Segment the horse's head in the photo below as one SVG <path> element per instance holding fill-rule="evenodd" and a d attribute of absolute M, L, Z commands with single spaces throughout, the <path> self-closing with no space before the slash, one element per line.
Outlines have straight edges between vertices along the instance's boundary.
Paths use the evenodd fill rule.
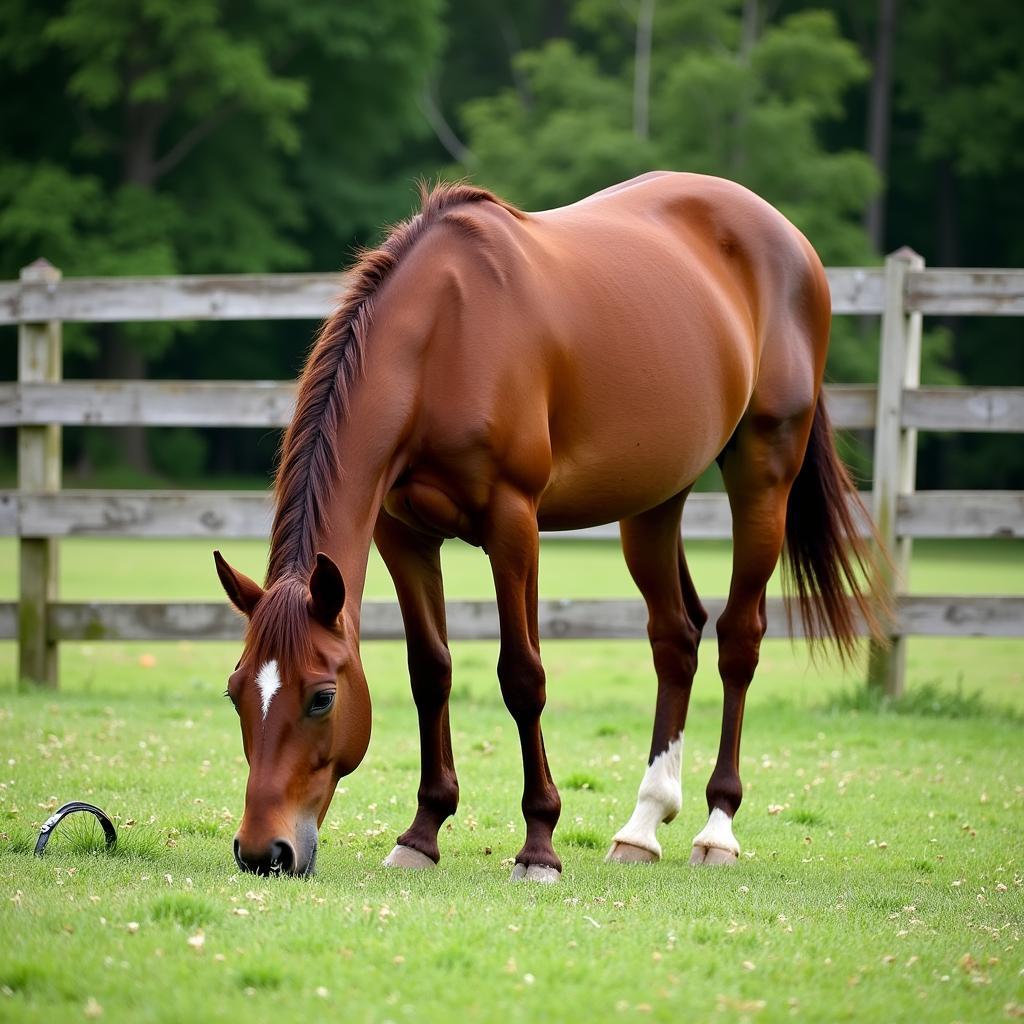
<path fill-rule="evenodd" d="M 315 867 L 319 830 L 340 778 L 356 768 L 366 752 L 370 734 L 370 702 L 353 629 L 344 611 L 345 589 L 340 571 L 329 557 L 319 553 L 309 579 L 285 576 L 266 589 L 232 568 L 215 552 L 217 573 L 231 602 L 248 618 L 245 646 L 237 666 L 229 679 L 227 693 L 238 712 L 249 773 L 243 819 L 234 841 L 234 856 L 241 869 L 262 874 L 276 873 L 309 874 Z"/>

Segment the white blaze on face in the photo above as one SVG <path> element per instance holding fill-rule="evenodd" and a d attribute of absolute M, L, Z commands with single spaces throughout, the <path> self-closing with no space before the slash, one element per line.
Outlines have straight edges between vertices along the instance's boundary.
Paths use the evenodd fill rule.
<path fill-rule="evenodd" d="M 698 847 L 720 849 L 731 853 L 738 857 L 740 852 L 740 848 L 734 836 L 732 826 L 732 818 L 723 810 L 715 807 L 710 813 L 708 822 L 703 830 L 694 837 L 693 846 Z"/>
<path fill-rule="evenodd" d="M 669 744 L 668 748 L 656 756 L 647 769 L 639 788 L 636 806 L 630 820 L 614 837 L 615 842 L 625 843 L 649 850 L 660 858 L 661 848 L 656 836 L 656 829 L 660 823 L 672 820 L 680 810 L 682 802 L 681 785 L 680 779 L 683 747 L 683 732 Z"/>
<path fill-rule="evenodd" d="M 281 683 L 278 667 L 276 660 L 270 660 L 261 667 L 256 677 L 256 682 L 260 690 L 262 717 L 264 721 L 266 720 L 271 700 L 280 687 Z"/>

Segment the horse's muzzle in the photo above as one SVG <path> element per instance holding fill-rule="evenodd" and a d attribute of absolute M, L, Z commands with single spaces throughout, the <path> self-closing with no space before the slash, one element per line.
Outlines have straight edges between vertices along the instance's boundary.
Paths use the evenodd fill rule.
<path fill-rule="evenodd" d="M 243 846 L 240 834 L 235 837 L 233 844 L 234 859 L 240 870 L 264 876 L 281 875 L 308 876 L 314 872 L 317 857 L 318 837 L 315 827 L 300 827 L 297 831 L 296 844 L 283 837 L 278 837 L 260 850 Z"/>

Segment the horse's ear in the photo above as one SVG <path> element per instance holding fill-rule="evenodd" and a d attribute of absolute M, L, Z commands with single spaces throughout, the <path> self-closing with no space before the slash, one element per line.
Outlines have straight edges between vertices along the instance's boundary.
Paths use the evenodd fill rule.
<path fill-rule="evenodd" d="M 253 580 L 229 566 L 219 551 L 214 551 L 214 561 L 219 578 L 230 601 L 239 611 L 248 616 L 252 613 L 265 591 Z"/>
<path fill-rule="evenodd" d="M 323 553 L 317 553 L 316 563 L 309 580 L 309 587 L 311 596 L 310 611 L 315 619 L 329 628 L 335 628 L 345 600 L 345 586 L 340 570 L 331 558 Z"/>

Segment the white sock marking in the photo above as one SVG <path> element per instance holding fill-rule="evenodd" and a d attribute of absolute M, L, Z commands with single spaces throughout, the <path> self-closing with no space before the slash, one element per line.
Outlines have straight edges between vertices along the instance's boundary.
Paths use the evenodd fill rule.
<path fill-rule="evenodd" d="M 661 848 L 656 836 L 656 829 L 659 824 L 674 817 L 681 808 L 682 800 L 680 779 L 683 747 L 683 732 L 665 750 L 656 756 L 647 769 L 638 790 L 637 802 L 631 818 L 614 837 L 615 842 L 627 843 L 650 851 L 660 858 Z"/>
<path fill-rule="evenodd" d="M 693 847 L 714 848 L 730 852 L 738 857 L 740 853 L 740 847 L 734 836 L 732 826 L 732 818 L 723 810 L 715 807 L 710 813 L 709 819 L 703 830 L 694 837 Z"/>
<path fill-rule="evenodd" d="M 280 687 L 281 683 L 278 667 L 276 660 L 270 660 L 261 667 L 255 679 L 260 690 L 262 715 L 264 721 L 266 720 L 271 700 Z"/>

